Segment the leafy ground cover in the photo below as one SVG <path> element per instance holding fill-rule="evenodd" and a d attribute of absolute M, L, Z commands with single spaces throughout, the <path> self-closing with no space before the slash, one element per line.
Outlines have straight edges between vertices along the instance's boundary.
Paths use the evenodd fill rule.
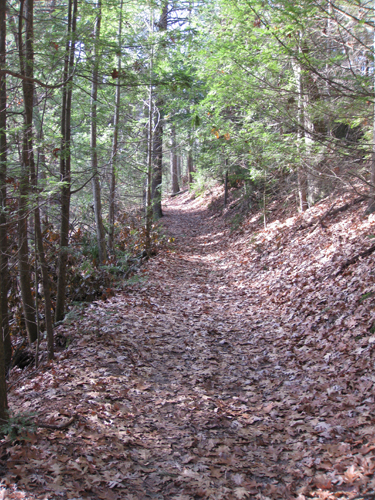
<path fill-rule="evenodd" d="M 18 437 L 2 441 L 2 498 L 55 499 L 219 499 L 375 499 L 375 416 L 374 385 L 375 323 L 374 216 L 364 216 L 364 204 L 350 196 L 323 201 L 302 215 L 288 217 L 280 207 L 271 205 L 272 220 L 263 230 L 257 213 L 234 231 L 229 222 L 208 210 L 201 198 L 192 201 L 187 193 L 166 202 L 163 229 L 174 242 L 145 265 L 137 282 L 104 301 L 97 301 L 75 310 L 57 331 L 65 346 L 54 363 L 33 369 L 13 370 L 10 382 L 9 404 L 14 415 L 23 414 L 38 425 L 36 430 L 23 421 Z"/>

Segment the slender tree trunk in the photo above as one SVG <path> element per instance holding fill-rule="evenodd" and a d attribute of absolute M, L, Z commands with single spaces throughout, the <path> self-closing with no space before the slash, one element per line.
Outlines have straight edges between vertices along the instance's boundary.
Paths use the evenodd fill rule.
<path fill-rule="evenodd" d="M 23 78 L 22 83 L 24 103 L 25 110 L 24 115 L 24 130 L 22 146 L 22 152 L 21 171 L 19 187 L 18 221 L 18 246 L 19 268 L 20 284 L 25 322 L 30 343 L 34 342 L 37 338 L 36 311 L 34 302 L 31 291 L 31 275 L 29 261 L 28 232 L 28 201 L 30 193 L 30 185 L 29 181 L 30 171 L 30 157 L 32 150 L 32 128 L 33 94 L 34 90 L 32 81 Z M 33 0 L 21 0 L 20 5 L 19 30 L 19 54 L 21 74 L 28 78 L 33 78 Z M 22 28 L 23 20 L 25 20 L 25 42 L 22 41 Z"/>
<path fill-rule="evenodd" d="M 34 211 L 34 215 L 36 246 L 41 264 L 43 286 L 45 302 L 45 312 L 49 360 L 54 357 L 52 317 L 51 309 L 50 286 L 50 281 L 48 273 L 48 268 L 45 257 L 41 228 L 40 211 L 38 202 L 37 181 L 37 175 L 34 158 L 33 135 L 33 112 L 34 98 L 33 67 L 34 58 L 33 43 L 34 34 L 33 31 L 33 0 L 26 0 L 25 7 L 26 36 L 24 53 L 25 59 L 23 63 L 25 74 L 30 80 L 23 82 L 23 91 L 25 111 L 25 133 L 23 155 L 23 162 L 30 178 L 34 196 L 33 202 L 35 206 Z M 36 332 L 36 338 L 33 338 L 29 332 L 30 341 L 37 340 L 38 335 L 37 326 L 35 322 Z M 22 244 L 26 241 L 27 246 L 27 238 L 25 238 Z"/>
<path fill-rule="evenodd" d="M 176 155 L 177 157 L 177 178 L 182 180 L 182 157 L 180 155 Z"/>
<path fill-rule="evenodd" d="M 7 101 L 6 90 L 6 76 L 4 74 L 0 76 L 0 280 L 1 284 L 0 291 L 0 324 L 1 330 L 0 337 L 0 421 L 2 417 L 1 388 L 1 378 L 3 372 L 1 362 L 2 357 L 4 358 L 6 372 L 10 365 L 12 353 L 12 348 L 9 327 L 8 294 L 9 286 L 8 251 L 8 246 L 7 235 L 8 231 L 7 222 L 6 183 L 7 163 L 6 108 Z M 6 0 L 0 0 L 0 67 L 5 67 L 6 61 Z M 1 340 L 3 340 L 3 347 L 1 344 Z M 2 354 L 1 348 L 5 353 Z"/>
<path fill-rule="evenodd" d="M 45 181 L 46 179 L 45 166 L 46 168 L 46 159 L 45 154 L 43 148 L 39 145 L 37 148 L 37 157 L 36 168 L 38 175 L 38 180 Z M 43 142 L 44 138 L 43 127 L 43 117 L 40 116 L 37 107 L 34 107 L 34 115 L 33 113 L 34 127 L 36 132 L 36 136 L 39 144 Z M 48 207 L 46 208 L 44 204 L 40 206 L 40 215 L 43 231 L 43 226 L 48 225 Z"/>
<path fill-rule="evenodd" d="M 301 79 L 303 102 L 303 125 L 305 144 L 305 149 L 307 160 L 310 164 L 306 172 L 308 200 L 310 205 L 314 204 L 316 200 L 316 196 L 317 186 L 316 179 L 311 173 L 311 168 L 314 162 L 312 151 L 313 144 L 317 137 L 323 136 L 326 131 L 324 120 L 314 117 L 314 108 L 321 98 L 318 86 L 314 80 L 314 76 L 310 68 L 306 68 L 302 63 L 301 68 Z M 308 59 L 310 50 L 306 43 L 301 40 L 302 48 L 301 53 L 302 61 Z"/>
<path fill-rule="evenodd" d="M 265 167 L 264 169 L 264 178 L 263 197 L 263 213 L 264 229 L 267 229 L 267 211 L 266 207 L 267 199 L 267 195 L 266 191 L 267 185 L 267 172 Z"/>
<path fill-rule="evenodd" d="M 119 80 L 116 88 L 114 122 L 114 130 L 112 151 L 111 160 L 110 186 L 109 199 L 109 234 L 108 245 L 110 250 L 113 250 L 114 234 L 115 208 L 116 182 L 117 160 L 118 139 L 119 121 L 120 102 L 121 96 L 121 88 Z M 122 20 L 123 0 L 120 1 L 120 11 L 118 31 L 118 39 L 119 51 L 117 65 L 118 79 L 121 73 L 121 56 Z"/>
<path fill-rule="evenodd" d="M 225 170 L 224 189 L 224 207 L 228 206 L 227 205 L 228 195 L 228 161 L 229 160 L 225 159 Z"/>
<path fill-rule="evenodd" d="M 150 66 L 150 75 L 149 98 L 149 107 L 148 130 L 148 153 L 147 176 L 146 199 L 146 239 L 145 250 L 148 257 L 150 257 L 151 253 L 151 233 L 153 214 L 153 209 L 151 195 L 152 172 L 153 144 L 153 102 L 152 79 L 152 70 L 153 58 L 151 55 Z"/>
<path fill-rule="evenodd" d="M 38 254 L 40 262 L 44 297 L 45 303 L 45 315 L 47 338 L 48 359 L 50 360 L 54 359 L 54 336 L 53 329 L 52 308 L 50 286 L 50 279 L 48 271 L 48 266 L 45 255 L 41 226 L 40 213 L 38 205 L 34 212 L 35 222 L 35 233 L 36 243 L 38 250 Z M 39 203 L 37 199 L 35 203 Z M 35 181 L 37 178 L 35 175 Z"/>
<path fill-rule="evenodd" d="M 11 355 L 11 347 L 9 329 L 8 298 L 7 297 L 9 285 L 7 231 L 6 181 L 7 163 L 6 111 L 6 75 L 1 73 L 0 78 L 0 280 L 1 284 L 0 291 L 0 325 L 1 329 L 0 334 L 0 424 L 4 424 L 7 419 L 7 403 L 6 372 L 10 365 Z M 0 68 L 4 68 L 6 61 L 6 0 L 0 0 Z"/>
<path fill-rule="evenodd" d="M 58 276 L 57 293 L 55 315 L 55 320 L 60 321 L 63 319 L 65 310 L 66 280 L 66 270 L 68 254 L 69 234 L 70 201 L 71 193 L 71 156 L 70 151 L 71 129 L 72 82 L 72 74 L 74 65 L 76 24 L 77 14 L 77 0 L 69 0 L 68 9 L 68 19 L 67 38 L 64 68 L 64 80 L 68 83 L 63 87 L 62 96 L 61 138 L 60 165 L 60 179 L 62 183 L 61 192 L 61 215 L 60 238 L 60 245 L 58 269 Z"/>
<path fill-rule="evenodd" d="M 94 67 L 92 75 L 91 106 L 91 165 L 93 174 L 92 183 L 94 207 L 96 226 L 98 250 L 99 250 L 99 263 L 102 264 L 107 260 L 107 255 L 105 239 L 105 233 L 102 216 L 101 193 L 100 183 L 98 169 L 97 142 L 97 102 L 98 80 L 98 66 L 99 62 L 98 45 L 100 37 L 101 13 L 101 0 L 98 0 L 96 6 L 98 12 L 94 32 L 94 41 L 95 45 L 94 52 Z"/>
<path fill-rule="evenodd" d="M 188 142 L 189 146 L 187 162 L 189 189 L 191 184 L 193 183 L 193 178 L 192 173 L 194 172 L 193 157 L 193 145 L 191 139 L 191 133 L 189 129 L 188 136 Z"/>
<path fill-rule="evenodd" d="M 293 65 L 296 82 L 298 99 L 297 108 L 297 147 L 300 154 L 301 152 L 301 144 L 304 133 L 304 121 L 303 98 L 302 73 L 302 69 L 299 61 L 293 64 Z M 299 201 L 299 209 L 301 212 L 306 211 L 308 207 L 307 196 L 307 179 L 306 172 L 300 164 L 297 169 L 297 177 Z"/>
<path fill-rule="evenodd" d="M 177 170 L 177 166 L 176 143 L 176 133 L 175 128 L 176 127 L 172 126 L 171 133 L 171 140 L 170 163 L 170 168 L 172 188 L 172 194 L 175 194 L 179 192 L 178 174 Z"/>
<path fill-rule="evenodd" d="M 149 98 L 148 107 L 149 111 L 148 116 L 147 152 L 147 175 L 146 196 L 145 213 L 146 217 L 145 238 L 145 249 L 148 259 L 151 255 L 151 231 L 152 227 L 153 211 L 151 195 L 152 174 L 153 148 L 153 85 L 152 87 L 153 79 L 154 49 L 154 45 L 151 44 L 149 68 Z M 150 11 L 150 29 L 152 33 L 154 30 L 154 18 L 152 8 Z"/>
<path fill-rule="evenodd" d="M 161 204 L 162 188 L 162 172 L 163 150 L 163 101 L 159 99 L 156 103 L 156 107 L 158 111 L 155 115 L 155 122 L 153 142 L 153 168 L 151 192 L 153 215 L 156 220 L 163 216 Z"/>
<path fill-rule="evenodd" d="M 153 215 L 157 220 L 163 216 L 161 203 L 162 191 L 162 171 L 163 149 L 163 125 L 164 111 L 163 109 L 164 103 L 162 98 L 158 98 L 155 105 L 158 112 L 155 117 L 155 125 L 153 143 L 153 171 L 151 193 L 153 209 Z M 167 30 L 168 22 L 168 7 L 169 5 L 168 0 L 165 0 L 163 6 L 158 25 L 160 31 L 162 32 Z"/>
<path fill-rule="evenodd" d="M 367 213 L 371 213 L 375 212 L 375 100 L 374 98 L 373 120 L 372 146 L 371 165 L 371 184 L 370 197 L 367 210 Z M 373 69 L 373 84 L 374 96 L 375 98 L 375 62 L 374 60 Z M 375 51 L 375 30 L 374 28 L 373 41 L 373 47 Z M 375 4 L 374 7 L 375 9 Z"/>
<path fill-rule="evenodd" d="M 192 151 L 189 150 L 188 155 L 187 161 L 188 163 L 188 177 L 189 187 L 193 182 L 193 178 L 192 173 L 193 175 L 194 169 L 193 160 Z"/>
<path fill-rule="evenodd" d="M 375 103 L 374 105 L 373 132 L 372 136 L 372 140 L 373 144 L 372 145 L 371 168 L 371 184 L 370 197 L 368 205 L 366 212 L 369 214 L 375 212 Z"/>

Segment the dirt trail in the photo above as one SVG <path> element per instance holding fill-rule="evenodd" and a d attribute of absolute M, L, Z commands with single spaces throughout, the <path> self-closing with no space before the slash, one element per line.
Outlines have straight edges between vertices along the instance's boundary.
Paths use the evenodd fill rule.
<path fill-rule="evenodd" d="M 208 213 L 186 195 L 182 199 L 170 201 L 165 208 L 164 231 L 176 240 L 170 248 L 149 261 L 139 282 L 106 302 L 97 302 L 86 308 L 83 317 L 72 316 L 63 329 L 75 331 L 72 344 L 61 356 L 58 364 L 28 380 L 10 394 L 13 409 L 43 409 L 45 419 L 51 423 L 76 412 L 79 418 L 70 428 L 58 431 L 40 429 L 29 446 L 18 444 L 8 449 L 6 483 L 16 482 L 34 498 L 56 498 L 193 500 L 199 498 L 228 500 L 245 498 L 268 499 L 304 498 L 313 488 L 318 492 L 333 489 L 337 473 L 349 475 L 339 483 L 343 498 L 355 496 L 359 471 L 346 472 L 353 461 L 340 458 L 341 467 L 331 474 L 334 457 L 346 457 L 355 444 L 351 429 L 340 424 L 340 410 L 356 404 L 354 394 L 347 402 L 335 397 L 335 388 L 329 394 L 330 401 L 322 413 L 322 401 L 327 399 L 326 388 L 331 384 L 340 383 L 340 373 L 327 369 L 310 370 L 306 349 L 295 349 L 274 316 L 259 308 L 259 290 L 251 286 L 251 272 L 241 276 L 236 271 L 241 262 L 220 219 L 210 219 Z M 366 471 L 374 472 L 369 459 Z"/>

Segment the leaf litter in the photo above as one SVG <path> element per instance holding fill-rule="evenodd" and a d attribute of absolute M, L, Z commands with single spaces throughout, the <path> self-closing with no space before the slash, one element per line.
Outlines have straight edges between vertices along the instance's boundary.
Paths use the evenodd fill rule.
<path fill-rule="evenodd" d="M 226 499 L 375 499 L 374 357 L 375 343 L 375 274 L 372 254 L 344 264 L 371 246 L 375 219 L 364 215 L 364 205 L 354 206 L 325 219 L 323 224 L 315 224 L 329 208 L 329 202 L 320 203 L 305 214 L 286 218 L 276 208 L 267 229 L 260 229 L 258 217 L 249 217 L 237 231 L 232 231 L 223 219 L 211 214 L 201 200 L 192 200 L 188 193 L 167 201 L 162 227 L 174 243 L 148 262 L 140 273 L 145 278 L 105 301 L 97 301 L 69 316 L 71 320 L 58 327 L 58 333 L 72 340 L 56 361 L 26 375 L 13 372 L 9 400 L 13 414 L 38 411 L 38 420 L 48 424 L 23 439 L 3 441 L 1 498 L 56 499 Z M 336 206 L 348 202 L 348 198 L 336 199 Z"/>

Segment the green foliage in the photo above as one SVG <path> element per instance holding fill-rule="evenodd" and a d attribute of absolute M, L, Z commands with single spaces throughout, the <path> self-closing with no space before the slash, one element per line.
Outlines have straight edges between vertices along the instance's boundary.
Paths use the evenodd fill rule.
<path fill-rule="evenodd" d="M 17 441 L 30 441 L 31 435 L 35 433 L 36 429 L 35 419 L 36 413 L 34 412 L 24 412 L 26 413 L 13 414 L 9 413 L 8 421 L 0 427 L 0 433 L 6 436 L 8 440 L 12 442 Z"/>
<path fill-rule="evenodd" d="M 216 181 L 215 181 L 207 170 L 199 170 L 193 174 L 194 182 L 191 187 L 192 191 L 195 196 L 201 196 L 214 185 Z"/>
<path fill-rule="evenodd" d="M 136 274 L 131 277 L 132 278 L 127 279 L 126 283 L 129 285 L 137 284 L 139 283 L 143 283 L 147 281 L 147 276 L 143 276 Z"/>
<path fill-rule="evenodd" d="M 230 224 L 231 232 L 235 232 L 235 231 L 239 230 L 243 222 L 243 214 L 238 213 L 234 215 L 235 216 L 231 219 Z"/>
<path fill-rule="evenodd" d="M 372 296 L 373 296 L 374 292 L 371 291 L 371 292 L 366 293 L 361 296 L 359 300 L 361 301 L 359 302 L 362 302 L 368 298 Z"/>

